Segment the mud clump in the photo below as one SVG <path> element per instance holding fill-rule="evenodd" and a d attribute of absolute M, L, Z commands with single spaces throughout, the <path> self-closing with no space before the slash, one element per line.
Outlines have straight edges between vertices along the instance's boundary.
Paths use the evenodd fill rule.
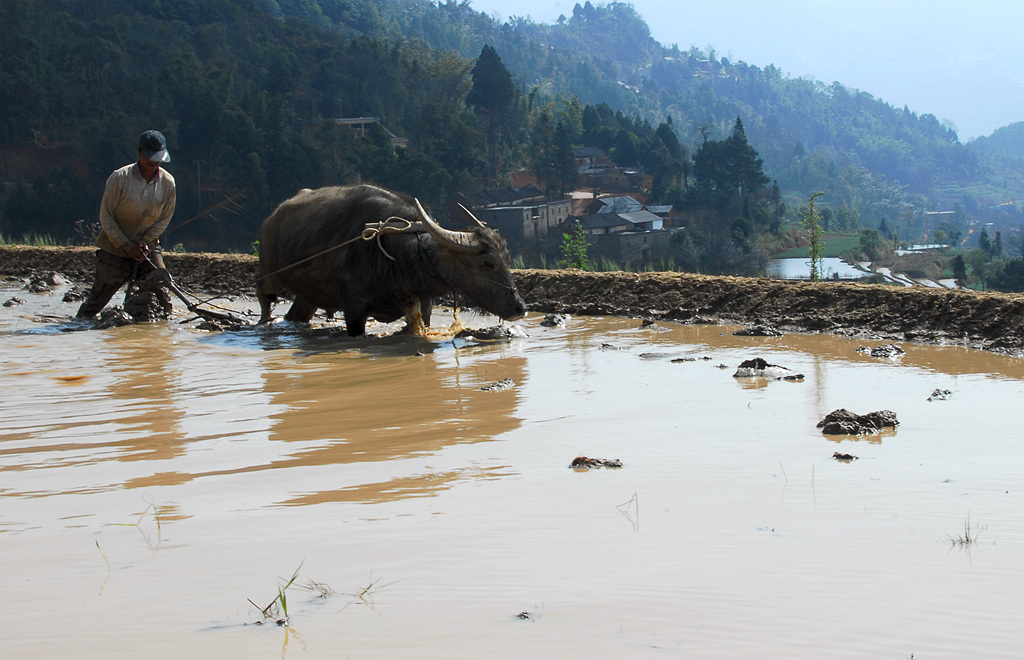
<path fill-rule="evenodd" d="M 84 301 L 90 291 L 87 288 L 80 284 L 76 284 L 69 290 L 65 293 L 62 299 L 63 302 L 67 303 Z"/>
<path fill-rule="evenodd" d="M 527 337 L 526 331 L 516 325 L 501 325 L 484 328 L 474 329 L 464 329 L 457 333 L 455 337 L 464 338 L 472 338 L 481 341 L 499 341 Z"/>
<path fill-rule="evenodd" d="M 603 468 L 622 468 L 622 462 L 618 459 L 602 459 L 583 456 L 578 456 L 571 462 L 570 467 L 577 470 L 582 469 Z"/>
<path fill-rule="evenodd" d="M 506 378 L 501 380 L 479 388 L 480 391 L 492 392 L 503 391 L 514 388 L 516 383 L 510 378 Z"/>
<path fill-rule="evenodd" d="M 747 328 L 741 329 L 734 332 L 734 336 L 776 337 L 781 337 L 785 334 L 773 326 L 768 324 L 760 323 Z"/>
<path fill-rule="evenodd" d="M 804 374 L 796 373 L 787 367 L 771 364 L 762 358 L 758 357 L 742 362 L 733 375 L 736 378 L 748 378 L 752 377 L 773 380 L 802 381 L 804 378 Z"/>
<path fill-rule="evenodd" d="M 817 426 L 822 429 L 823 435 L 867 435 L 877 433 L 886 428 L 895 428 L 899 423 L 894 412 L 887 410 L 876 411 L 865 415 L 859 415 L 845 409 L 837 409 L 826 416 Z"/>
<path fill-rule="evenodd" d="M 540 323 L 541 327 L 564 327 L 570 317 L 569 315 L 557 313 L 548 313 Z"/>
<path fill-rule="evenodd" d="M 905 355 L 905 351 L 900 347 L 894 344 L 888 344 L 872 348 L 860 347 L 855 351 L 877 358 L 892 359 L 900 358 Z"/>
<path fill-rule="evenodd" d="M 99 315 L 95 325 L 95 329 L 105 329 L 130 325 L 135 323 L 134 319 L 120 306 L 106 307 Z"/>
<path fill-rule="evenodd" d="M 52 291 L 55 287 L 64 286 L 69 284 L 68 280 L 58 273 L 54 272 L 45 273 L 34 275 L 26 286 L 26 290 L 33 293 L 44 293 Z"/>
<path fill-rule="evenodd" d="M 132 318 L 135 323 L 141 323 L 168 319 L 171 313 L 170 304 L 161 300 L 157 292 L 149 290 L 140 290 L 132 291 L 124 300 L 124 311 Z"/>

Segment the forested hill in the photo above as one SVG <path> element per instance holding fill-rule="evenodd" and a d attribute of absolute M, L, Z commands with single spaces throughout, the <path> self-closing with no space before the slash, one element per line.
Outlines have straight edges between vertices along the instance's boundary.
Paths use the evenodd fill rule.
<path fill-rule="evenodd" d="M 786 187 L 806 190 L 822 187 L 816 167 L 851 164 L 909 188 L 910 192 L 940 198 L 946 188 L 987 182 L 989 163 L 974 150 L 960 143 L 954 131 L 942 125 L 934 115 L 894 107 L 864 91 L 845 87 L 841 81 L 830 84 L 787 76 L 771 63 L 763 68 L 718 57 L 716 52 L 661 44 L 653 39 L 645 22 L 627 2 L 593 6 L 589 0 L 555 25 L 545 25 L 514 17 L 501 27 L 473 12 L 468 4 L 450 2 L 422 15 L 413 8 L 420 3 L 409 1 L 396 25 L 406 37 L 424 39 L 437 48 L 454 48 L 467 57 L 474 57 L 484 42 L 493 44 L 505 62 L 526 84 L 576 95 L 583 103 L 608 103 L 614 109 L 638 114 L 655 123 L 671 115 L 684 145 L 697 146 L 710 124 L 713 135 L 726 136 L 737 116 L 742 117 L 749 138 L 764 159 L 767 173 Z M 989 188 L 973 188 L 982 203 L 998 203 L 1008 199 L 1000 191 L 1006 183 L 998 173 Z M 1019 171 L 1009 175 L 1015 200 L 1024 187 Z M 696 23 L 692 33 L 679 37 L 702 42 Z M 403 4 L 382 0 L 381 5 Z"/>
<path fill-rule="evenodd" d="M 982 153 L 996 154 L 1024 161 L 1024 120 L 998 129 L 991 136 L 978 138 L 972 145 Z"/>
<path fill-rule="evenodd" d="M 715 53 L 658 44 L 630 4 L 577 5 L 571 15 L 551 26 L 515 19 L 500 25 L 465 2 L 412 0 L 7 0 L 0 4 L 6 38 L 0 41 L 0 178 L 5 184 L 0 234 L 16 236 L 30 231 L 66 237 L 94 216 L 106 174 L 133 157 L 135 137 L 147 127 L 165 131 L 174 159 L 168 168 L 178 179 L 179 208 L 170 243 L 188 235 L 194 248 L 248 245 L 262 216 L 301 187 L 368 179 L 408 191 L 439 207 L 455 192 L 509 182 L 503 175 L 532 166 L 556 134 L 555 120 L 580 147 L 583 106 L 595 106 L 634 142 L 652 144 L 653 128 L 669 119 L 683 153 L 693 154 L 707 140 L 725 139 L 740 117 L 750 142 L 764 160 L 765 171 L 791 200 L 826 190 L 825 204 L 847 209 L 845 216 L 870 226 L 906 205 L 943 210 L 958 205 L 980 220 L 991 212 L 1020 217 L 1019 206 L 996 205 L 1024 199 L 1021 161 L 964 145 L 932 116 L 893 107 L 867 93 L 783 75 L 778 69 L 728 61 Z M 471 98 L 473 62 L 489 43 L 518 84 L 502 118 L 501 144 L 489 152 L 486 103 Z M 333 121 L 335 117 L 378 117 L 362 139 Z"/>
<path fill-rule="evenodd" d="M 832 204 L 858 208 L 889 205 L 904 191 L 914 196 L 914 205 L 947 210 L 959 205 L 978 215 L 1001 204 L 1024 201 L 1024 164 L 989 157 L 991 152 L 960 143 L 957 134 L 924 109 L 896 108 L 866 91 L 784 75 L 778 68 L 731 61 L 711 51 L 660 44 L 651 37 L 648 26 L 629 3 L 576 4 L 571 14 L 551 26 L 516 17 L 501 25 L 473 10 L 468 2 L 425 3 L 420 0 L 368 0 L 363 6 L 386 18 L 374 34 L 423 40 L 438 49 L 454 49 L 467 59 L 477 55 L 484 44 L 491 44 L 524 85 L 562 95 L 574 95 L 583 103 L 604 104 L 655 123 L 671 116 L 682 144 L 692 151 L 708 136 L 725 138 L 737 117 L 742 117 L 748 138 L 764 160 L 766 173 L 795 196 L 826 189 Z M 309 0 L 278 3 L 282 11 L 350 32 L 367 30 L 367 10 L 353 12 L 354 3 Z M 679 38 L 701 43 L 698 23 L 691 33 Z"/>

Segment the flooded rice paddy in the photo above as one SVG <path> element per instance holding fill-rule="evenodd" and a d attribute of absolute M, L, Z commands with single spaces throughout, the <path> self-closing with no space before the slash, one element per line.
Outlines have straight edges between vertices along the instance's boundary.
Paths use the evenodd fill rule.
<path fill-rule="evenodd" d="M 534 314 L 520 323 L 530 336 L 503 342 L 386 336 L 350 339 L 339 328 L 274 327 L 208 334 L 174 322 L 70 333 L 38 316 L 74 312 L 55 297 L 32 296 L 27 305 L 0 309 L 0 585 L 5 611 L 4 658 L 267 657 L 300 658 L 644 658 L 649 657 L 1020 658 L 1024 649 L 1024 456 L 1019 407 L 1024 398 L 1024 360 L 959 348 L 906 345 L 902 360 L 878 359 L 855 351 L 866 343 L 828 336 L 736 337 L 732 327 L 663 325 L 645 328 L 635 319 L 580 317 L 547 329 Z M 895 411 L 898 429 L 860 438 L 823 436 L 815 424 L 836 408 Z M 733 378 L 738 363 L 757 356 L 805 375 L 797 382 Z M 296 572 L 285 592 L 289 625 L 279 626 L 260 612 Z M 572 470 L 568 464 L 578 455 L 623 461 L 620 469 Z M 951 391 L 947 400 L 928 400 L 936 389 Z M 835 452 L 858 456 L 848 463 L 833 459 Z M 508 378 L 513 387 L 483 389 Z"/>

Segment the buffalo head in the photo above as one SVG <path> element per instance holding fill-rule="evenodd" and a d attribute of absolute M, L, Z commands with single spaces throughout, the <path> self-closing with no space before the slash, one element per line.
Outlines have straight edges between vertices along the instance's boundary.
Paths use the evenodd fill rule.
<path fill-rule="evenodd" d="M 416 204 L 422 222 L 436 243 L 439 251 L 435 262 L 442 277 L 450 283 L 453 290 L 461 292 L 479 307 L 506 320 L 518 319 L 525 315 L 525 305 L 514 283 L 509 266 L 510 260 L 505 242 L 497 231 L 487 227 L 465 207 L 459 206 L 476 226 L 472 231 L 455 231 L 443 228 L 429 216 L 417 199 Z"/>

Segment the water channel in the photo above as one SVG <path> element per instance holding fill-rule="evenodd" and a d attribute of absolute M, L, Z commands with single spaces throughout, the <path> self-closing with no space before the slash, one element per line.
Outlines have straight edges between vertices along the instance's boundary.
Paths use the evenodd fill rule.
<path fill-rule="evenodd" d="M 643 328 L 637 319 L 578 317 L 561 327 L 543 328 L 534 313 L 520 323 L 529 336 L 501 342 L 380 336 L 352 339 L 330 325 L 305 330 L 287 325 L 209 334 L 175 322 L 70 333 L 44 314 L 72 314 L 57 297 L 34 297 L 24 306 L 0 309 L 0 591 L 5 597 L 5 658 L 269 657 L 308 658 L 652 657 L 1019 658 L 1024 645 L 1024 451 L 1016 409 L 1024 394 L 1024 360 L 960 348 L 905 345 L 902 360 L 875 359 L 855 350 L 868 343 L 829 336 L 737 337 L 733 327 L 664 324 Z M 836 408 L 895 411 L 898 429 L 863 437 L 824 437 L 815 423 Z M 796 382 L 733 378 L 738 363 L 757 356 L 805 375 Z M 286 592 L 290 625 L 277 626 L 259 614 L 295 572 L 299 577 Z M 622 460 L 620 469 L 572 470 L 568 464 L 578 455 Z M 858 456 L 848 463 L 833 459 L 835 452 Z M 935 390 L 950 390 L 949 399 L 928 398 Z M 486 389 L 508 378 L 512 387 Z M 439 310 L 435 326 L 452 317 Z M 468 325 L 494 322 L 469 316 Z"/>

